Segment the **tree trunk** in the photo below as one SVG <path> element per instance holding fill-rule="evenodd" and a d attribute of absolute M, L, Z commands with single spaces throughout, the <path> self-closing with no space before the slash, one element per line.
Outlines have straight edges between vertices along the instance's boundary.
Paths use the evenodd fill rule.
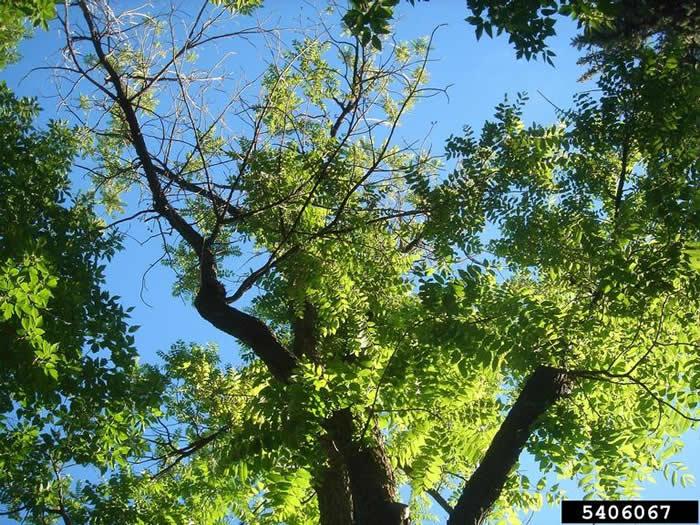
<path fill-rule="evenodd" d="M 327 436 L 322 436 L 320 440 L 325 449 L 328 462 L 319 471 L 315 485 L 320 515 L 320 525 L 354 525 L 353 506 L 349 483 L 349 478 L 340 453 L 335 447 L 331 439 Z"/>
<path fill-rule="evenodd" d="M 566 371 L 551 367 L 539 367 L 527 380 L 519 396 L 492 441 L 480 465 L 467 482 L 459 499 L 448 520 L 448 525 L 479 525 L 483 523 L 500 494 L 508 476 L 514 467 L 522 450 L 530 436 L 536 422 L 542 414 L 560 398 L 568 394 L 571 387 L 571 377 Z"/>
<path fill-rule="evenodd" d="M 327 430 L 344 461 L 349 476 L 356 525 L 409 525 L 408 506 L 396 501 L 397 489 L 393 471 L 383 446 L 383 439 L 378 429 L 372 426 L 369 430 L 370 435 L 367 442 L 354 437 L 355 426 L 350 408 L 334 412 L 326 424 Z"/>

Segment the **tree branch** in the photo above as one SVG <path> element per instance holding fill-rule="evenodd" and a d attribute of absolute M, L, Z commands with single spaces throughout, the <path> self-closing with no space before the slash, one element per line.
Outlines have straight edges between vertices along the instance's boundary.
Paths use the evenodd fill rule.
<path fill-rule="evenodd" d="M 267 325 L 257 318 L 236 309 L 227 304 L 225 286 L 217 279 L 216 260 L 208 241 L 187 222 L 169 202 L 158 176 L 160 168 L 155 166 L 147 146 L 134 108 L 118 73 L 109 60 L 101 44 L 101 38 L 86 2 L 82 0 L 79 4 L 88 27 L 95 52 L 101 65 L 107 73 L 109 81 L 114 87 L 116 101 L 123 113 L 129 132 L 132 144 L 141 163 L 153 201 L 153 207 L 187 243 L 199 257 L 200 275 L 200 288 L 195 299 L 195 306 L 202 317 L 219 329 L 248 345 L 265 363 L 276 378 L 284 382 L 288 381 L 296 364 L 294 356 L 279 341 Z"/>
<path fill-rule="evenodd" d="M 174 453 L 176 456 L 175 460 L 171 463 L 152 476 L 152 479 L 156 479 L 162 476 L 173 468 L 187 457 L 189 457 L 215 440 L 227 431 L 229 430 L 226 426 L 202 438 L 192 442 L 186 446 L 175 450 Z"/>
<path fill-rule="evenodd" d="M 451 506 L 447 500 L 442 496 L 438 490 L 434 489 L 427 489 L 426 493 L 427 492 L 433 499 L 444 511 L 448 513 L 448 515 L 452 513 L 454 509 Z"/>
<path fill-rule="evenodd" d="M 622 147 L 622 161 L 621 170 L 618 179 L 614 203 L 614 220 L 617 221 L 620 210 L 621 207 L 628 168 L 629 148 L 629 140 L 626 135 Z"/>
<path fill-rule="evenodd" d="M 542 365 L 529 377 L 516 401 L 492 441 L 479 466 L 466 483 L 457 503 L 448 520 L 448 525 L 477 525 L 483 523 L 502 490 L 508 476 L 514 467 L 539 418 L 559 399 L 570 393 L 572 377 L 566 370 Z"/>
<path fill-rule="evenodd" d="M 453 512 L 453 508 L 437 489 L 429 488 L 426 492 L 448 515 Z M 409 478 L 413 478 L 413 470 L 410 466 L 406 465 L 399 465 L 399 467 Z"/>

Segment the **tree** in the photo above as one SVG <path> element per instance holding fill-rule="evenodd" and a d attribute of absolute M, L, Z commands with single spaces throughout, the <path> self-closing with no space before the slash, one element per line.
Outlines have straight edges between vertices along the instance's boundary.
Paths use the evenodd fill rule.
<path fill-rule="evenodd" d="M 606 49 L 625 47 L 634 44 L 643 46 L 647 39 L 677 37 L 683 38 L 686 49 L 691 55 L 698 44 L 698 35 L 700 31 L 700 14 L 694 2 L 683 0 L 679 1 L 653 0 L 648 1 L 620 0 L 601 2 L 594 0 L 506 0 L 467 0 L 466 4 L 469 15 L 465 21 L 474 26 L 477 40 L 485 33 L 490 37 L 506 32 L 518 58 L 524 57 L 528 60 L 539 57 L 553 65 L 554 52 L 548 47 L 548 40 L 556 34 L 557 19 L 568 17 L 576 21 L 581 32 L 574 41 L 579 47 L 594 46 Z M 352 33 L 360 38 L 364 45 L 371 43 L 376 49 L 382 49 L 380 36 L 390 33 L 390 24 L 400 0 L 349 0 L 350 7 L 343 19 Z M 407 0 L 414 7 L 417 0 Z"/>
<path fill-rule="evenodd" d="M 0 5 L 0 69 L 17 59 L 16 45 L 27 33 L 27 20 L 34 26 L 48 27 L 48 23 L 55 15 L 55 0 L 9 0 Z"/>
<path fill-rule="evenodd" d="M 242 345 L 243 366 L 221 368 L 216 347 L 181 342 L 164 355 L 163 377 L 167 378 L 161 410 L 109 480 L 73 493 L 79 520 L 108 521 L 115 511 L 133 523 L 224 523 L 231 514 L 249 523 L 400 524 L 421 521 L 431 496 L 450 513 L 449 524 L 481 523 L 489 517 L 509 517 L 559 497 L 546 473 L 575 477 L 590 496 L 632 495 L 652 471 L 675 468 L 668 460 L 681 446 L 679 438 L 698 418 L 699 357 L 697 244 L 699 240 L 697 73 L 688 57 L 689 41 L 676 38 L 612 45 L 589 59 L 598 76 L 598 96 L 583 94 L 557 124 L 524 126 L 521 113 L 526 97 L 500 105 L 477 139 L 469 129 L 447 141 L 448 170 L 416 144 L 398 146 L 399 121 L 416 101 L 440 92 L 426 86 L 431 39 L 388 45 L 387 24 L 373 24 L 367 38 L 361 10 L 344 19 L 357 36 L 336 36 L 323 21 L 292 41 L 256 24 L 239 26 L 232 12 L 203 3 L 195 12 L 112 11 L 106 3 L 81 1 L 59 12 L 68 63 L 59 70 L 70 77 L 62 95 L 92 143 L 85 146 L 94 163 L 89 169 L 105 206 L 118 212 L 123 194 L 138 189 L 148 204 L 129 217 L 154 223 L 164 258 L 176 274 L 175 293 L 191 298 L 195 312 Z M 260 82 L 238 84 L 224 64 L 202 59 L 209 45 L 243 38 L 274 39 L 273 57 Z M 523 449 L 535 456 L 544 477 L 535 483 L 514 470 Z M 389 22 L 395 1 L 371 4 Z M 410 510 L 398 497 L 401 484 L 411 485 Z M 238 270 L 241 252 L 254 258 L 249 272 Z M 233 8 L 250 15 L 259 2 L 238 2 Z M 250 103 L 247 88 L 260 88 L 260 98 Z M 486 225 L 495 224 L 493 240 L 484 241 Z M 215 88 L 229 98 L 214 105 Z"/>
<path fill-rule="evenodd" d="M 0 87 L 0 152 L 3 162 L 0 172 L 0 212 L 5 219 L 0 230 L 0 355 L 3 365 L 0 375 L 0 500 L 6 507 L 6 514 L 25 517 L 39 523 L 60 518 L 67 524 L 80 519 L 75 502 L 70 499 L 71 476 L 65 471 L 74 464 L 92 464 L 104 469 L 119 463 L 143 447 L 140 428 L 148 419 L 150 407 L 158 406 L 158 374 L 136 366 L 136 351 L 126 323 L 127 314 L 104 289 L 104 259 L 109 259 L 118 245 L 119 237 L 113 233 L 106 235 L 86 196 L 71 198 L 67 175 L 76 147 L 75 136 L 62 124 L 53 121 L 46 130 L 38 130 L 31 125 L 39 110 L 34 100 L 16 98 L 3 83 Z"/>

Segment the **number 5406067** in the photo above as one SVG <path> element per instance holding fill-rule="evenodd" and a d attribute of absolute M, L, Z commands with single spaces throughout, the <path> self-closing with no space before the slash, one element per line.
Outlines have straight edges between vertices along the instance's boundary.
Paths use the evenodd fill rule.
<path fill-rule="evenodd" d="M 583 504 L 581 517 L 585 520 L 597 520 L 601 521 L 616 520 L 620 518 L 627 520 L 635 519 L 639 521 L 648 520 L 654 521 L 660 518 L 663 520 L 667 519 L 671 509 L 670 505 L 652 505 L 647 507 L 640 505 L 627 504 L 619 506 L 612 502 L 606 505 L 593 505 Z"/>

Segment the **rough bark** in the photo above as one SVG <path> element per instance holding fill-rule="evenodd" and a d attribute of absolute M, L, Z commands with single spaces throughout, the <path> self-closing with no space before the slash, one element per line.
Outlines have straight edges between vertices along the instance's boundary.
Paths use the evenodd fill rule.
<path fill-rule="evenodd" d="M 321 438 L 327 459 L 327 464 L 320 468 L 315 481 L 315 485 L 320 515 L 320 525 L 354 525 L 352 496 L 350 491 L 349 478 L 340 453 L 327 435 Z"/>
<path fill-rule="evenodd" d="M 294 338 L 292 348 L 293 354 L 298 358 L 305 357 L 315 362 L 319 361 L 317 346 L 316 326 L 317 320 L 317 313 L 315 308 L 309 301 L 305 301 L 304 305 L 304 309 L 302 317 L 298 317 L 293 314 L 292 327 Z"/>
<path fill-rule="evenodd" d="M 477 525 L 483 523 L 502 490 L 508 476 L 514 467 L 539 417 L 559 399 L 570 392 L 571 384 L 571 376 L 564 370 L 551 367 L 539 367 L 527 380 L 519 396 L 492 441 L 480 465 L 467 482 L 453 511 L 448 520 L 448 525 Z"/>
<path fill-rule="evenodd" d="M 352 497 L 347 470 L 342 456 L 330 436 L 324 434 L 319 437 L 319 442 L 326 458 L 326 463 L 319 468 L 315 474 L 314 485 L 317 496 L 320 518 L 320 525 L 354 525 Z M 316 320 L 316 313 L 312 304 L 306 300 L 302 317 L 297 317 L 292 314 L 293 319 L 292 324 L 293 338 L 292 351 L 297 358 L 306 357 L 318 363 L 317 339 L 315 334 Z"/>
<path fill-rule="evenodd" d="M 200 289 L 195 299 L 195 306 L 202 317 L 220 330 L 247 344 L 266 365 L 275 378 L 285 383 L 289 381 L 296 365 L 296 358 L 277 339 L 274 334 L 267 325 L 258 319 L 227 304 L 225 298 L 225 290 L 216 283 L 207 284 L 203 275 Z"/>
<path fill-rule="evenodd" d="M 296 356 L 280 343 L 268 326 L 260 320 L 229 305 L 225 288 L 217 276 L 216 259 L 210 245 L 211 240 L 204 237 L 170 204 L 160 180 L 161 174 L 167 176 L 167 169 L 155 165 L 148 148 L 135 109 L 117 70 L 112 66 L 102 45 L 101 37 L 87 3 L 83 0 L 78 3 L 86 22 L 97 57 L 115 93 L 108 93 L 123 112 L 131 141 L 146 179 L 153 201 L 153 208 L 189 245 L 199 258 L 200 288 L 195 300 L 195 306 L 201 316 L 217 328 L 248 345 L 266 365 L 273 376 L 284 383 L 289 382 L 297 364 Z M 335 413 L 328 423 L 327 431 L 337 446 L 348 474 L 355 511 L 355 523 L 363 525 L 408 525 L 407 507 L 396 502 L 396 485 L 391 466 L 384 450 L 380 433 L 372 428 L 369 443 L 352 440 L 354 428 L 351 412 L 347 409 Z"/>
<path fill-rule="evenodd" d="M 380 431 L 374 427 L 370 429 L 370 435 L 366 442 L 355 437 L 355 427 L 352 414 L 348 408 L 334 412 L 326 424 L 326 428 L 345 463 L 349 477 L 354 506 L 355 522 L 359 525 L 409 525 L 408 507 L 397 501 L 397 488 L 391 465 L 385 451 Z"/>

